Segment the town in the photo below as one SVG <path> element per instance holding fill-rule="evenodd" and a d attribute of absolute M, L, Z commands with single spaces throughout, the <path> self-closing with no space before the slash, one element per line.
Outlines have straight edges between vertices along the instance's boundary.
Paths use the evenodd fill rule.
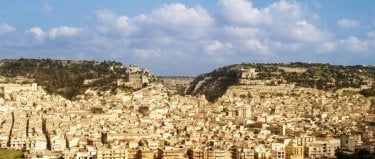
<path fill-rule="evenodd" d="M 0 0 L 0 159 L 375 159 L 375 0 L 162 0 Z"/>
<path fill-rule="evenodd" d="M 118 158 L 131 159 L 269 159 L 295 159 L 336 158 L 335 154 L 337 150 L 350 154 L 362 149 L 375 153 L 375 99 L 371 97 L 365 97 L 359 94 L 351 94 L 349 89 L 343 89 L 335 91 L 327 91 L 296 86 L 292 83 L 287 84 L 267 85 L 263 81 L 252 80 L 257 74 L 254 69 L 242 70 L 241 83 L 229 87 L 225 94 L 214 102 L 207 101 L 204 95 L 196 96 L 187 95 L 181 96 L 175 90 L 167 88 L 162 82 L 151 83 L 145 76 L 130 75 L 126 83 L 118 80 L 117 84 L 143 88 L 130 93 L 118 91 L 115 95 L 109 92 L 88 89 L 84 94 L 78 96 L 73 100 L 69 100 L 59 95 L 47 93 L 40 85 L 30 82 L 4 83 L 6 77 L 1 77 L 0 92 L 0 148 L 23 150 L 25 158 L 57 158 L 102 159 Z"/>

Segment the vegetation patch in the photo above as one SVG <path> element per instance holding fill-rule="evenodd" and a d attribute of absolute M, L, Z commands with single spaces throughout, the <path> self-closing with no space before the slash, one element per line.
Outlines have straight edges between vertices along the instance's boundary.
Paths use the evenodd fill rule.
<path fill-rule="evenodd" d="M 22 151 L 14 150 L 0 148 L 0 159 L 22 159 L 23 157 L 23 153 Z"/>
<path fill-rule="evenodd" d="M 186 94 L 190 94 L 195 95 L 201 94 L 205 95 L 206 99 L 211 102 L 214 102 L 215 100 L 223 95 L 229 87 L 238 83 L 241 72 L 237 69 L 231 69 L 231 66 L 227 67 L 225 67 L 217 69 L 210 73 L 201 75 L 196 78 L 191 84 L 191 86 L 187 89 Z"/>
<path fill-rule="evenodd" d="M 370 97 L 375 96 L 375 85 L 372 86 L 372 87 L 368 89 L 364 89 L 359 92 L 361 94 L 366 97 Z"/>
<path fill-rule="evenodd" d="M 49 93 L 58 94 L 68 99 L 70 99 L 82 93 L 89 88 L 92 88 L 105 91 L 110 90 L 114 91 L 117 87 L 116 83 L 117 79 L 128 79 L 127 67 L 124 67 L 122 63 L 111 61 L 98 62 L 94 61 L 80 61 L 62 60 L 40 59 L 20 59 L 16 59 L 0 60 L 0 75 L 10 78 L 20 77 L 19 76 L 33 79 Z"/>
<path fill-rule="evenodd" d="M 362 149 L 352 154 L 347 154 L 340 150 L 336 150 L 335 156 L 336 154 L 337 159 L 375 159 L 375 154 L 371 153 L 368 150 Z"/>
<path fill-rule="evenodd" d="M 312 88 L 328 91 L 335 91 L 344 88 L 360 88 L 364 85 L 370 85 L 375 78 L 375 66 L 365 66 L 359 65 L 351 66 L 333 65 L 321 63 L 312 63 L 294 62 L 296 63 L 282 64 L 244 64 L 232 65 L 217 69 L 210 73 L 203 74 L 197 77 L 191 84 L 186 93 L 194 95 L 200 94 L 204 94 L 209 101 L 214 101 L 225 93 L 227 88 L 233 85 L 239 84 L 241 76 L 241 70 L 244 69 L 253 68 L 257 74 L 256 76 L 257 77 L 249 80 L 257 80 L 268 81 L 275 84 L 295 84 L 296 86 Z M 360 91 L 359 93 L 367 97 L 371 96 L 375 96 L 375 87 L 374 87 Z M 354 92 L 345 92 L 345 95 L 352 96 Z"/>

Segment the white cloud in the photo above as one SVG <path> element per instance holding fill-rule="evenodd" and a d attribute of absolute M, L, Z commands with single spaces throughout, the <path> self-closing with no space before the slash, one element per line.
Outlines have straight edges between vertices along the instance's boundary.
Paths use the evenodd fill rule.
<path fill-rule="evenodd" d="M 121 16 L 116 19 L 116 25 L 117 29 L 121 31 L 124 35 L 129 35 L 137 32 L 138 30 L 138 28 L 134 25 L 132 23 L 128 17 L 126 16 Z"/>
<path fill-rule="evenodd" d="M 198 6 L 191 8 L 187 8 L 185 5 L 178 3 L 177 4 L 167 5 L 161 8 L 159 8 L 153 11 L 150 15 L 146 15 L 145 19 L 146 21 L 154 24 L 163 26 L 167 27 L 171 27 L 175 29 L 182 29 L 179 27 L 190 28 L 205 28 L 211 25 L 213 21 L 212 20 L 210 16 L 207 12 L 206 10 L 199 6 Z"/>
<path fill-rule="evenodd" d="M 32 42 L 36 42 L 35 41 L 39 43 L 48 40 L 53 40 L 61 38 L 65 38 L 70 37 L 70 38 L 78 36 L 83 30 L 84 29 L 78 28 L 63 26 L 62 26 L 60 27 L 53 28 L 47 31 L 45 31 L 39 27 L 33 27 L 31 28 L 26 31 L 26 34 L 32 37 Z"/>
<path fill-rule="evenodd" d="M 360 23 L 359 22 L 355 20 L 346 19 L 342 19 L 338 21 L 337 20 L 337 25 L 338 25 L 341 27 L 350 29 L 348 28 L 355 28 L 360 26 Z"/>
<path fill-rule="evenodd" d="M 48 35 L 50 39 L 55 39 L 61 37 L 70 37 L 77 36 L 80 32 L 84 31 L 82 29 L 78 28 L 63 26 L 62 27 L 52 28 L 52 29 L 48 31 Z"/>
<path fill-rule="evenodd" d="M 278 22 L 287 22 L 287 23 L 295 20 L 299 20 L 304 19 L 303 16 L 306 16 L 306 9 L 298 3 L 294 1 L 292 1 L 280 0 L 280 1 L 273 3 L 268 7 L 265 7 L 264 11 L 269 12 L 270 16 L 271 17 L 273 22 L 277 21 Z"/>
<path fill-rule="evenodd" d="M 225 26 L 222 28 L 222 32 L 226 37 L 230 37 L 234 39 L 246 39 L 250 37 L 263 37 L 264 35 L 264 30 L 260 28 L 254 27 L 244 27 L 229 25 L 231 26 Z"/>
<path fill-rule="evenodd" d="M 369 41 L 365 40 L 361 40 L 354 36 L 353 36 L 346 39 L 340 40 L 339 43 L 344 50 L 349 50 L 351 52 L 355 53 L 359 53 L 361 54 L 366 52 L 369 51 L 370 43 Z"/>
<path fill-rule="evenodd" d="M 4 23 L 1 23 L 0 26 L 0 36 L 2 36 L 10 33 L 16 30 L 16 29 L 8 24 Z"/>
<path fill-rule="evenodd" d="M 367 37 L 370 38 L 375 39 L 375 31 L 371 31 L 367 33 Z"/>
<path fill-rule="evenodd" d="M 172 39 L 167 37 L 171 37 L 183 40 L 189 40 L 193 39 L 196 40 L 205 36 L 209 30 L 214 24 L 214 19 L 210 16 L 206 10 L 199 6 L 189 8 L 182 4 L 177 3 L 175 4 L 165 5 L 159 8 L 155 9 L 149 14 L 143 14 L 133 17 L 129 17 L 122 15 L 117 15 L 107 10 L 96 11 L 96 14 L 99 24 L 96 28 L 99 32 L 115 37 L 124 36 L 137 36 L 151 40 L 155 38 L 164 37 L 164 39 Z"/>
<path fill-rule="evenodd" d="M 202 37 L 206 35 L 208 30 L 214 23 L 214 21 L 211 17 L 206 10 L 199 6 L 189 8 L 182 4 L 178 3 L 177 4 L 165 5 L 163 7 L 153 10 L 150 14 L 146 15 L 141 15 L 134 18 L 135 23 L 141 27 L 145 30 L 148 30 L 150 35 L 161 36 L 167 34 L 173 35 L 174 37 L 188 39 L 197 39 Z"/>
<path fill-rule="evenodd" d="M 221 10 L 221 13 L 226 19 L 228 21 L 231 23 L 240 24 L 256 24 L 261 23 L 267 21 L 269 21 L 269 17 L 265 16 L 265 14 L 260 12 L 266 12 L 267 14 L 268 10 L 262 11 L 256 8 L 253 8 L 252 3 L 251 1 L 239 0 L 218 0 L 218 4 Z"/>
<path fill-rule="evenodd" d="M 294 1 L 288 1 L 284 0 L 278 1 L 264 8 L 257 8 L 253 7 L 252 2 L 243 0 L 220 0 L 218 3 L 221 10 L 221 14 L 229 24 L 225 27 L 224 33 L 228 33 L 242 39 L 252 38 L 258 39 L 263 41 L 268 40 L 275 41 L 279 40 L 282 41 L 289 38 L 292 40 L 299 41 L 304 43 L 319 42 L 325 41 L 331 37 L 329 32 L 319 28 L 312 22 L 307 19 L 315 20 L 320 18 L 315 14 L 310 14 L 305 7 Z"/>
<path fill-rule="evenodd" d="M 212 60 L 234 58 L 239 58 L 232 61 L 242 60 L 242 56 L 271 56 L 276 57 L 286 55 L 291 53 L 297 57 L 303 58 L 305 52 L 314 53 L 325 53 L 334 51 L 337 48 L 330 32 L 320 27 L 315 22 L 319 22 L 319 16 L 308 12 L 306 7 L 295 1 L 289 1 L 283 0 L 275 2 L 266 7 L 260 8 L 254 7 L 251 1 L 239 0 L 218 0 L 218 5 L 220 14 L 212 14 L 212 16 L 203 8 L 199 6 L 192 7 L 188 7 L 181 3 L 166 5 L 155 9 L 148 14 L 142 14 L 134 17 L 130 17 L 123 15 L 117 15 L 107 10 L 98 11 L 96 14 L 99 24 L 96 28 L 102 33 L 112 33 L 101 35 L 110 39 L 115 37 L 116 40 L 125 39 L 129 41 L 126 46 L 137 58 L 146 59 L 152 57 L 157 57 L 160 59 L 164 59 L 195 58 L 203 52 L 207 55 L 208 60 Z M 118 46 L 109 44 L 104 48 L 116 50 Z M 162 55 L 159 50 L 165 50 Z M 140 48 L 150 48 L 148 49 L 138 49 Z"/>
<path fill-rule="evenodd" d="M 110 23 L 116 20 L 117 17 L 113 13 L 108 10 L 98 10 L 100 11 L 96 11 L 96 16 L 99 22 L 106 23 Z"/>
<path fill-rule="evenodd" d="M 333 42 L 325 42 L 323 43 L 318 45 L 316 49 L 316 52 L 321 53 L 328 53 L 334 51 L 336 48 L 336 44 Z"/>
<path fill-rule="evenodd" d="M 46 28 L 34 27 L 27 30 L 24 36 L 20 35 L 23 44 L 20 52 L 29 50 L 40 49 L 46 52 L 51 48 L 59 52 L 71 52 L 63 56 L 79 57 L 78 53 L 84 53 L 85 57 L 96 59 L 114 59 L 149 66 L 167 62 L 165 69 L 171 72 L 175 69 L 180 70 L 191 68 L 191 72 L 199 73 L 199 70 L 192 70 L 201 66 L 213 68 L 213 66 L 242 62 L 248 59 L 261 61 L 267 59 L 272 59 L 276 62 L 281 61 L 291 61 L 312 58 L 332 58 L 329 56 L 340 52 L 343 56 L 350 57 L 361 52 L 369 54 L 375 47 L 375 31 L 367 32 L 367 37 L 352 36 L 347 38 L 337 39 L 335 35 L 321 26 L 319 16 L 315 13 L 310 13 L 307 6 L 299 1 L 280 0 L 264 7 L 255 7 L 251 1 L 241 0 L 219 0 L 215 12 L 210 14 L 206 9 L 199 6 L 188 6 L 180 3 L 164 5 L 149 12 L 134 16 L 116 14 L 109 10 L 100 10 L 95 13 L 95 24 L 82 28 L 63 26 L 52 28 Z M 7 34 L 16 30 L 11 26 L 0 22 L 0 34 Z M 15 49 L 17 42 L 10 40 L 9 44 L 13 44 Z M 359 26 L 359 22 L 349 25 L 350 27 Z M 0 46 L 1 51 L 6 46 Z M 172 63 L 177 66 L 172 67 Z"/>
<path fill-rule="evenodd" d="M 32 34 L 33 38 L 38 42 L 42 42 L 45 38 L 46 34 L 41 28 L 37 27 L 32 27 L 34 28 L 30 28 L 27 32 L 27 33 Z"/>
<path fill-rule="evenodd" d="M 304 20 L 300 21 L 295 22 L 295 26 L 294 27 L 291 31 L 291 35 L 297 40 L 303 42 L 321 42 L 326 40 L 329 39 L 329 33 L 321 30 Z"/>
<path fill-rule="evenodd" d="M 127 36 L 136 33 L 138 29 L 133 23 L 131 19 L 129 17 L 125 16 L 118 16 L 111 12 L 107 10 L 101 10 L 96 12 L 96 16 L 100 24 L 96 29 L 100 32 L 106 34 L 108 33 L 114 35 L 119 36 L 116 34 L 124 35 L 122 36 Z"/>
<path fill-rule="evenodd" d="M 45 14 L 50 13 L 53 9 L 49 4 L 45 3 L 44 4 L 37 8 L 37 10 Z"/>
<path fill-rule="evenodd" d="M 270 47 L 270 52 L 271 52 L 275 54 L 281 54 L 283 55 L 287 53 L 296 53 L 296 52 L 300 53 L 302 52 L 298 52 L 305 46 L 301 43 L 297 42 L 292 43 L 290 42 L 272 41 L 268 41 L 267 43 Z"/>
<path fill-rule="evenodd" d="M 100 25 L 99 24 L 96 28 L 99 32 L 104 33 L 106 33 L 112 30 L 116 26 L 117 16 L 113 14 L 113 13 L 108 10 L 99 10 L 101 11 L 96 11 L 96 15 L 97 21 L 98 21 Z"/>
<path fill-rule="evenodd" d="M 130 27 L 130 25 L 129 18 L 126 16 L 121 16 L 117 18 L 116 22 L 116 26 L 120 29 L 126 29 Z"/>
<path fill-rule="evenodd" d="M 249 26 L 256 26 L 264 24 L 268 25 L 272 25 L 280 23 L 286 24 L 287 23 L 291 23 L 296 20 L 301 20 L 304 14 L 303 7 L 297 3 L 293 1 L 287 1 L 283 0 L 273 3 L 267 7 L 261 8 L 257 8 L 253 7 L 252 1 L 240 0 L 219 0 L 218 3 L 219 7 L 221 10 L 221 14 L 228 23 L 234 24 L 242 26 L 244 25 Z"/>
<path fill-rule="evenodd" d="M 250 39 L 243 41 L 243 44 L 246 50 L 250 51 L 253 54 L 266 54 L 270 53 L 270 51 L 269 47 L 260 41 L 256 39 Z"/>
<path fill-rule="evenodd" d="M 230 52 L 230 51 L 233 47 L 233 45 L 229 43 L 225 43 L 215 40 L 211 40 L 213 41 L 208 41 L 202 42 L 204 52 L 211 56 L 221 56 L 226 54 Z"/>
<path fill-rule="evenodd" d="M 156 50 L 150 49 L 135 49 L 135 51 L 134 51 L 136 55 L 137 56 L 144 59 L 149 59 L 149 60 L 151 59 L 156 60 L 159 56 L 160 58 L 161 50 L 157 49 Z"/>

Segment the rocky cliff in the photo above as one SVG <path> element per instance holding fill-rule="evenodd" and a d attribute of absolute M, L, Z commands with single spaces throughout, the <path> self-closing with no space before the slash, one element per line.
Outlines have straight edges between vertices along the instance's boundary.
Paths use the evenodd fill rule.
<path fill-rule="evenodd" d="M 359 65 L 351 66 L 333 65 L 321 63 L 309 63 L 295 62 L 297 63 L 281 64 L 242 64 L 232 65 L 216 69 L 214 71 L 200 75 L 194 80 L 186 90 L 184 94 L 191 95 L 204 95 L 208 101 L 213 102 L 224 94 L 229 86 L 240 84 L 245 85 L 269 85 L 292 84 L 301 87 L 314 88 L 327 91 L 334 91 L 345 88 L 356 88 L 350 93 L 358 93 L 367 96 L 374 96 L 375 88 L 374 84 L 375 74 L 375 66 L 365 66 Z"/>
<path fill-rule="evenodd" d="M 215 100 L 223 95 L 229 86 L 233 85 L 239 82 L 239 79 L 241 75 L 241 72 L 239 68 L 235 65 L 231 65 L 231 66 L 224 67 L 216 69 L 212 72 L 200 75 L 193 80 L 188 88 L 186 89 L 185 94 L 190 95 L 205 95 L 206 99 L 211 102 L 215 101 Z"/>

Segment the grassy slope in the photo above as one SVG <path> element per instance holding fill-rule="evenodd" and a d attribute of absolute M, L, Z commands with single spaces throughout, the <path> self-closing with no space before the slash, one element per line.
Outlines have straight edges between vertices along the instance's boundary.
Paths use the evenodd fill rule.
<path fill-rule="evenodd" d="M 13 150 L 5 149 L 1 149 L 0 147 L 0 159 L 21 159 L 23 154 L 23 152 L 21 151 Z"/>

